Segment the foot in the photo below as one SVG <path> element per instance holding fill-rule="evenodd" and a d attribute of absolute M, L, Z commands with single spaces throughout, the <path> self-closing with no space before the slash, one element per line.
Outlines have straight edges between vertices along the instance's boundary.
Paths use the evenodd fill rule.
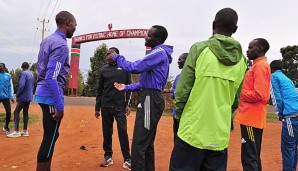
<path fill-rule="evenodd" d="M 11 133 L 9 128 L 5 128 L 4 126 L 3 131 L 7 132 L 6 133 L 6 134 L 10 134 Z"/>
<path fill-rule="evenodd" d="M 107 167 L 113 164 L 113 161 L 111 156 L 106 156 L 104 161 L 99 165 L 102 167 Z"/>
<path fill-rule="evenodd" d="M 131 159 L 127 159 L 123 164 L 123 168 L 129 170 L 131 170 Z"/>
<path fill-rule="evenodd" d="M 8 138 L 16 138 L 21 137 L 21 133 L 19 131 L 15 131 L 11 133 L 6 135 Z"/>
<path fill-rule="evenodd" d="M 29 132 L 27 131 L 22 131 L 21 134 L 21 136 L 28 137 L 29 136 Z"/>

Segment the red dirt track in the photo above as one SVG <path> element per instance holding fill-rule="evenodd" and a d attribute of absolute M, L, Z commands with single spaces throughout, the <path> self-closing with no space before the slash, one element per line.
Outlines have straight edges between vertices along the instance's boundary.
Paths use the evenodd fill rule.
<path fill-rule="evenodd" d="M 65 107 L 65 114 L 60 127 L 60 135 L 57 141 L 52 162 L 52 171 L 91 171 L 95 170 L 112 171 L 125 171 L 122 167 L 123 161 L 118 138 L 116 124 L 114 124 L 113 145 L 113 155 L 114 165 L 104 168 L 98 166 L 103 159 L 101 120 L 94 117 L 94 98 L 69 98 L 70 102 Z M 37 153 L 42 137 L 43 132 L 41 118 L 42 120 L 42 113 L 39 105 L 32 102 L 28 113 L 37 114 L 40 118 L 38 122 L 28 126 L 30 137 L 10 138 L 6 138 L 4 130 L 0 132 L 0 171 L 33 171 L 36 167 L 36 159 Z M 264 171 L 281 171 L 281 159 L 280 144 L 281 122 L 272 122 L 267 124 L 267 126 L 264 130 L 262 149 L 262 163 Z M 172 121 L 172 117 L 167 116 L 163 116 L 159 122 L 155 144 L 155 161 L 156 171 L 168 171 L 170 157 L 173 146 Z M 235 129 L 231 134 L 231 138 L 229 146 L 228 161 L 228 171 L 242 171 L 240 151 L 241 143 L 239 124 L 235 124 Z M 135 113 L 128 117 L 128 132 L 130 143 L 132 138 Z M 0 112 L 4 113 L 4 107 L 0 103 Z M 87 149 L 82 151 L 80 148 L 83 144 Z M 10 128 L 13 129 L 13 122 L 10 122 Z M 15 104 L 12 104 L 12 112 L 15 108 Z"/>

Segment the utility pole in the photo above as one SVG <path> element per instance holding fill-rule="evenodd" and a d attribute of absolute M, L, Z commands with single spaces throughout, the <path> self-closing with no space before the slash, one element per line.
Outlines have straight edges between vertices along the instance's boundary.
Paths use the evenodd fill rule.
<path fill-rule="evenodd" d="M 37 20 L 42 23 L 42 42 L 44 38 L 45 28 L 45 24 L 49 23 L 49 19 L 46 23 L 45 19 L 41 20 L 40 21 L 38 17 Z"/>

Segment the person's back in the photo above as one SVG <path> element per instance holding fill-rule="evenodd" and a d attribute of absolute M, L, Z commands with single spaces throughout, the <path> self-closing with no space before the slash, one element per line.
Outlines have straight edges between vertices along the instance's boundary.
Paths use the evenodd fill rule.
<path fill-rule="evenodd" d="M 296 92 L 296 91 L 295 87 L 293 83 L 287 76 L 283 74 L 281 70 L 277 70 L 271 74 L 272 87 L 276 92 L 280 92 L 275 96 L 276 101 L 281 102 L 278 104 L 283 104 L 280 106 L 278 105 L 280 114 L 282 114 L 281 118 L 296 114 L 298 117 L 298 95 Z M 276 86 L 278 86 L 278 90 L 277 88 Z"/>
<path fill-rule="evenodd" d="M 213 36 L 206 41 L 195 43 L 191 48 L 179 79 L 175 93 L 176 105 L 176 118 L 180 120 L 177 139 L 172 153 L 170 167 L 170 171 L 181 170 L 226 170 L 227 154 L 227 149 L 230 136 L 231 118 L 232 111 L 231 111 L 235 96 L 243 79 L 246 69 L 246 63 L 242 51 L 240 43 L 230 36 L 237 30 L 238 15 L 232 8 L 225 8 L 218 12 L 213 23 Z"/>
<path fill-rule="evenodd" d="M 13 87 L 11 87 L 11 80 L 12 78 L 10 74 L 5 72 L 0 72 L 0 99 L 9 99 L 13 98 Z"/>
<path fill-rule="evenodd" d="M 26 102 L 31 102 L 33 98 L 34 82 L 34 75 L 28 70 L 24 70 L 21 74 L 19 82 L 19 88 L 17 93 L 16 96 L 17 97 L 19 101 Z"/>
<path fill-rule="evenodd" d="M 271 78 L 271 97 L 273 104 L 275 107 L 276 113 L 279 119 L 282 123 L 281 140 L 282 164 L 283 170 L 296 170 L 297 164 L 297 156 L 298 134 L 298 95 L 296 91 L 295 87 L 293 83 L 286 75 L 282 73 L 282 62 L 279 60 L 275 60 L 270 63 L 271 71 L 272 71 Z"/>
<path fill-rule="evenodd" d="M 186 103 L 181 116 L 178 136 L 183 140 L 195 147 L 203 149 L 216 150 L 222 150 L 228 147 L 231 118 L 231 107 L 234 101 L 234 98 L 243 78 L 246 68 L 245 60 L 242 54 L 242 50 L 240 44 L 232 38 L 217 34 L 216 34 L 206 41 L 197 43 L 191 47 L 189 55 L 190 60 L 186 60 L 186 66 L 194 67 L 195 71 L 194 73 L 184 71 L 180 77 L 177 89 L 175 93 L 177 110 L 182 110 L 179 107 L 181 101 L 184 101 L 183 94 L 183 89 L 179 88 L 179 86 L 191 86 L 188 84 L 183 84 L 188 82 L 188 76 L 192 76 L 195 75 L 195 79 L 191 89 L 187 103 Z M 211 138 L 209 134 L 213 135 Z"/>

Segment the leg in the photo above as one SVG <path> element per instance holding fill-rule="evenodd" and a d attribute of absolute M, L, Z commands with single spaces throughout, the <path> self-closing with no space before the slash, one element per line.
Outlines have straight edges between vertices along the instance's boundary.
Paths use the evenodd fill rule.
<path fill-rule="evenodd" d="M 222 151 L 216 151 L 206 150 L 206 155 L 202 163 L 201 169 L 199 170 L 204 171 L 210 171 L 208 170 L 217 171 L 226 171 L 227 169 L 227 158 L 228 160 L 227 153 L 227 149 L 226 149 Z"/>
<path fill-rule="evenodd" d="M 287 118 L 282 121 L 282 125 L 281 144 L 282 158 L 283 170 L 285 171 L 289 171 L 296 170 L 297 158 L 297 134 L 296 132 L 296 136 L 294 131 L 295 129 L 295 122 L 294 118 Z M 296 118 L 297 121 L 296 122 L 298 121 Z"/>
<path fill-rule="evenodd" d="M 125 108 L 124 108 L 119 110 L 117 110 L 113 113 L 115 113 L 115 118 L 117 123 L 118 135 L 121 148 L 122 153 L 124 160 L 125 161 L 129 159 L 131 159 L 130 153 L 129 142 L 127 131 L 127 120 L 125 114 Z"/>
<path fill-rule="evenodd" d="M 262 141 L 263 129 L 253 128 L 254 135 L 256 148 L 257 149 L 258 159 L 258 171 L 262 171 L 261 153 L 261 147 Z"/>
<path fill-rule="evenodd" d="M 164 109 L 164 100 L 161 92 L 153 90 L 144 90 L 140 92 L 138 99 L 138 107 L 136 116 L 132 146 L 132 171 L 151 171 L 155 170 L 154 153 L 154 142 L 157 126 L 161 116 Z"/>
<path fill-rule="evenodd" d="M 40 104 L 43 114 L 43 126 L 44 132 L 42 141 L 38 152 L 37 161 L 37 171 L 41 171 L 50 170 L 51 165 L 50 164 L 52 157 L 54 151 L 55 143 L 59 136 L 59 132 L 58 132 L 60 124 L 60 122 L 56 122 L 52 117 L 52 116 L 55 112 L 55 110 L 54 106 L 50 106 L 45 104 Z"/>
<path fill-rule="evenodd" d="M 170 166 L 169 170 L 172 171 L 194 171 L 201 170 L 201 168 L 202 162 L 206 154 L 206 150 L 198 149 L 191 146 L 182 140 L 178 137 L 177 138 L 175 141 L 174 147 L 172 152 L 170 162 Z"/>
<path fill-rule="evenodd" d="M 179 126 L 179 122 L 173 117 L 173 128 L 174 138 L 174 143 L 176 138 L 177 140 L 177 134 Z"/>
<path fill-rule="evenodd" d="M 15 131 L 19 131 L 19 116 L 20 112 L 23 108 L 24 107 L 24 103 L 19 101 L 18 103 L 17 101 L 17 105 L 14 112 L 14 129 Z"/>
<path fill-rule="evenodd" d="M 30 104 L 30 102 L 24 102 L 25 104 L 23 108 L 23 119 L 24 125 L 23 126 L 23 130 L 27 130 L 28 122 L 29 119 L 28 112 Z"/>
<path fill-rule="evenodd" d="M 2 99 L 2 102 L 4 106 L 6 114 L 6 119 L 5 128 L 8 129 L 9 129 L 9 123 L 11 119 L 11 107 L 10 100 L 8 99 Z"/>
<path fill-rule="evenodd" d="M 148 115 L 149 113 L 149 118 L 150 128 L 148 137 L 149 141 L 148 147 L 147 147 L 145 155 L 145 170 L 148 171 L 154 171 L 155 169 L 155 163 L 154 144 L 157 127 L 165 106 L 163 97 L 161 93 L 156 91 L 149 91 L 149 96 L 147 95 L 146 97 L 144 106 L 145 110 L 145 117 L 147 112 Z M 148 105 L 148 101 L 150 102 Z M 145 121 L 147 120 L 146 118 Z"/>
<path fill-rule="evenodd" d="M 240 125 L 241 129 L 242 142 L 241 151 L 241 158 L 243 169 L 245 171 L 258 171 L 258 152 L 256 147 L 254 135 L 253 130 L 253 128 L 248 126 L 242 125 Z"/>
<path fill-rule="evenodd" d="M 113 113 L 113 109 L 108 107 L 103 107 L 102 110 L 102 121 L 103 139 L 103 148 L 105 152 L 104 157 L 111 156 L 111 158 L 113 153 L 112 148 L 112 143 L 113 125 L 114 120 Z"/>

